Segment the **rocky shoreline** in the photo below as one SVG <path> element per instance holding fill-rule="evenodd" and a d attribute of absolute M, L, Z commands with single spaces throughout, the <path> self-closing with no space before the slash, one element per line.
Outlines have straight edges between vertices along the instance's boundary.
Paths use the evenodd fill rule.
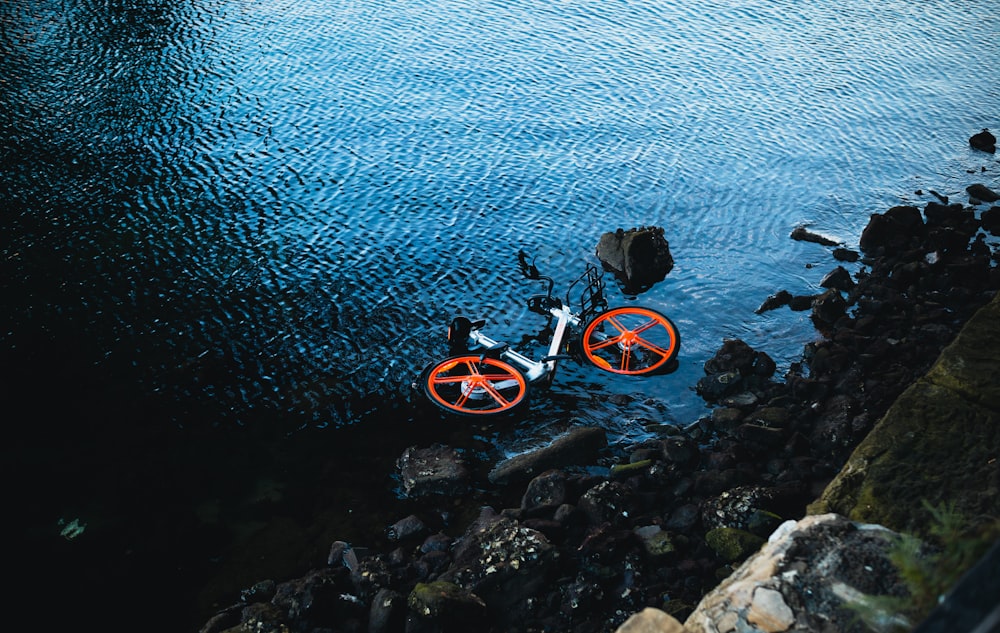
<path fill-rule="evenodd" d="M 471 469 L 460 452 L 444 446 L 412 447 L 399 458 L 399 471 L 408 495 L 426 499 L 427 513 L 402 517 L 388 529 L 394 549 L 376 552 L 340 540 L 332 544 L 328 559 L 298 579 L 261 581 L 243 591 L 240 601 L 220 611 L 202 626 L 201 633 L 286 632 L 331 632 L 551 631 L 592 633 L 616 630 L 633 614 L 652 606 L 683 622 L 707 593 L 759 550 L 783 521 L 802 517 L 897 398 L 929 369 L 974 313 L 992 300 L 1000 286 L 1000 255 L 983 234 L 1000 235 L 998 195 L 977 182 L 968 187 L 969 203 L 953 203 L 936 195 L 922 207 L 900 206 L 872 216 L 860 239 L 860 254 L 825 244 L 837 261 L 862 261 L 862 270 L 853 276 L 836 263 L 821 284 L 823 291 L 807 298 L 778 291 L 759 308 L 808 310 L 822 338 L 806 345 L 801 361 L 779 378 L 771 357 L 739 340 L 727 340 L 707 363 L 697 392 L 714 407 L 710 416 L 625 451 L 608 446 L 601 429 L 578 427 L 543 448 L 496 465 L 482 484 L 507 488 L 505 498 L 521 500 L 504 508 L 487 507 L 459 533 L 450 533 L 431 518 L 438 506 L 453 505 L 467 487 Z M 799 229 L 791 237 L 824 244 L 821 237 Z M 606 475 L 594 474 L 593 464 L 607 465 Z"/>

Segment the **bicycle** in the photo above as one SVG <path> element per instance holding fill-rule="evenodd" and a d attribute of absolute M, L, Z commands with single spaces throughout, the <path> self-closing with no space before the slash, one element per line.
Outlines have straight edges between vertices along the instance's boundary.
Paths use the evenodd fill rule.
<path fill-rule="evenodd" d="M 583 274 L 569 285 L 564 300 L 553 295 L 554 279 L 540 274 L 534 262 L 529 263 L 524 252 L 518 252 L 518 268 L 525 278 L 547 282 L 547 293 L 532 295 L 527 301 L 527 309 L 549 318 L 547 329 L 555 322 L 547 354 L 538 361 L 512 349 L 507 343 L 493 339 L 483 332 L 487 320 L 458 316 L 450 322 L 448 329 L 449 357 L 426 366 L 420 378 L 423 393 L 431 402 L 448 412 L 472 416 L 482 416 L 512 413 L 527 404 L 530 385 L 551 385 L 559 360 L 586 361 L 604 371 L 627 375 L 647 375 L 670 370 L 681 345 L 677 328 L 667 316 L 648 308 L 627 306 L 610 308 L 604 294 L 603 271 L 588 263 Z M 570 297 L 574 287 L 582 283 L 577 311 L 571 307 Z"/>

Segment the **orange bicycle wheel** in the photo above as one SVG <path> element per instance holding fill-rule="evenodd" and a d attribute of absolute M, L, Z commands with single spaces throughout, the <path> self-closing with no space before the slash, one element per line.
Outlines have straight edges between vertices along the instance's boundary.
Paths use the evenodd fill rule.
<path fill-rule="evenodd" d="M 633 375 L 647 374 L 662 369 L 675 358 L 679 350 L 680 338 L 676 327 L 669 318 L 654 310 L 638 307 L 618 307 L 600 313 L 589 322 L 581 335 L 581 347 L 587 360 L 599 368 L 613 373 Z"/>
<path fill-rule="evenodd" d="M 426 396 L 436 405 L 451 412 L 466 415 L 491 415 L 511 412 L 527 401 L 528 383 L 523 374 L 515 367 L 501 360 L 473 355 L 462 355 L 448 358 L 429 366 L 424 372 L 421 382 Z"/>

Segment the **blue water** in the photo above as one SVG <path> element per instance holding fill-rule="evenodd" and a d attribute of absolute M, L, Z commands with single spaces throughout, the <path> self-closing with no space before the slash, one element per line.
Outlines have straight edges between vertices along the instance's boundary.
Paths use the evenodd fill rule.
<path fill-rule="evenodd" d="M 682 331 L 680 365 L 676 373 L 639 381 L 564 363 L 551 390 L 535 394 L 529 418 L 512 430 L 472 429 L 469 448 L 490 458 L 511 454 L 578 422 L 601 425 L 622 445 L 653 435 L 657 424 L 686 425 L 709 411 L 691 388 L 724 338 L 741 338 L 775 358 L 782 373 L 816 334 L 805 312 L 753 312 L 767 296 L 781 289 L 809 295 L 835 263 L 829 248 L 788 239 L 800 224 L 854 249 L 868 216 L 900 203 L 923 205 L 934 191 L 962 202 L 972 181 L 998 186 L 997 160 L 968 148 L 967 138 L 984 127 L 1000 129 L 1000 22 L 995 1 L 702 1 L 575 0 L 508 2 L 461 0 L 7 0 L 0 5 L 1 311 L 8 427 L 20 430 L 10 446 L 14 467 L 53 473 L 58 482 L 24 492 L 32 525 L 52 531 L 58 520 L 77 516 L 119 527 L 108 540 L 124 539 L 159 509 L 153 500 L 139 512 L 134 501 L 145 484 L 197 511 L 189 521 L 226 525 L 246 519 L 235 499 L 315 481 L 309 461 L 283 443 L 341 446 L 344 433 L 378 453 L 374 435 L 417 427 L 413 444 L 456 439 L 420 426 L 432 417 L 412 385 L 423 365 L 444 355 L 443 327 L 455 313 L 487 317 L 493 337 L 517 343 L 544 325 L 522 303 L 536 288 L 517 277 L 516 252 L 524 248 L 562 289 L 584 270 L 603 231 L 640 226 L 663 226 L 676 264 L 668 278 L 636 298 L 622 295 L 609 280 L 612 303 L 638 302 L 668 314 Z M 78 447 L 101 451 L 121 441 L 123 460 L 86 458 Z M 303 525 L 338 511 L 323 507 L 296 515 Z M 628 407 L 607 404 L 609 395 L 635 396 Z M 219 460 L 241 454 L 239 469 Z M 398 445 L 376 457 L 392 462 Z M 258 508 L 253 521 L 273 520 Z"/>

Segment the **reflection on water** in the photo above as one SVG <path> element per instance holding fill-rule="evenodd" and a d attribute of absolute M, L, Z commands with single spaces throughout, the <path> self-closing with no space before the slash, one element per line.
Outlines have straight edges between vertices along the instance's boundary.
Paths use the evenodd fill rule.
<path fill-rule="evenodd" d="M 54 471 L 59 482 L 22 495 L 30 522 L 55 525 L 58 504 L 72 502 L 116 525 L 108 542 L 135 535 L 122 516 L 155 517 L 158 507 L 139 498 L 174 499 L 177 506 L 242 495 L 244 469 L 316 464 L 277 444 L 304 432 L 331 443 L 336 428 L 365 443 L 385 419 L 426 431 L 427 411 L 409 387 L 422 366 L 444 353 L 443 325 L 458 312 L 486 316 L 497 338 L 517 342 L 544 326 L 522 303 L 535 289 L 516 275 L 516 252 L 523 247 L 561 287 L 579 275 L 605 229 L 663 225 L 677 266 L 668 278 L 636 299 L 611 292 L 613 303 L 640 302 L 672 317 L 685 340 L 676 374 L 637 381 L 565 363 L 551 392 L 534 399 L 530 424 L 487 437 L 483 450 L 506 454 L 575 422 L 600 424 L 622 444 L 646 437 L 657 424 L 688 424 L 706 411 L 690 387 L 724 337 L 740 337 L 787 366 L 814 334 L 805 314 L 783 311 L 754 315 L 762 300 L 779 289 L 809 294 L 832 265 L 828 249 L 787 239 L 791 229 L 804 224 L 853 248 L 867 216 L 931 189 L 959 198 L 970 170 L 996 166 L 965 147 L 966 137 L 994 123 L 1000 101 L 995 7 L 989 2 L 640 2 L 633 0 L 506 3 L 463 0 L 185 0 L 9 0 L 0 5 L 0 151 L 2 163 L 2 343 L 15 465 Z M 184 534 L 215 553 L 221 547 L 199 514 L 184 525 L 161 525 L 163 535 Z M 219 472 L 218 462 L 232 450 L 249 456 Z M 635 406 L 610 406 L 607 397 L 628 395 Z M 226 480 L 217 489 L 194 492 L 206 480 Z"/>

